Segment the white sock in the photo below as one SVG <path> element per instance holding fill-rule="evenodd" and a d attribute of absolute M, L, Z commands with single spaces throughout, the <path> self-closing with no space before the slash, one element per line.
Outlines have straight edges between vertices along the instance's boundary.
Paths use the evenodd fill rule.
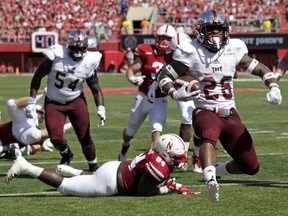
<path fill-rule="evenodd" d="M 221 176 L 229 174 L 229 173 L 226 168 L 226 164 L 228 163 L 218 163 L 216 166 L 216 175 L 220 177 Z"/>
<path fill-rule="evenodd" d="M 190 142 L 185 142 L 185 150 L 188 154 L 189 147 L 190 145 Z"/>
<path fill-rule="evenodd" d="M 33 165 L 29 163 L 28 164 L 25 168 L 25 171 L 24 172 L 29 175 L 35 178 L 38 178 L 42 172 L 43 172 L 44 168 L 38 167 Z"/>
<path fill-rule="evenodd" d="M 207 182 L 212 179 L 214 179 L 216 182 L 216 168 L 213 166 L 208 166 L 203 169 L 203 173 L 204 181 Z"/>
<path fill-rule="evenodd" d="M 4 152 L 3 151 L 3 146 L 0 146 L 0 153 Z"/>
<path fill-rule="evenodd" d="M 88 161 L 89 164 L 93 164 L 97 163 L 97 156 L 94 160 L 90 161 Z"/>
<path fill-rule="evenodd" d="M 194 147 L 193 151 L 195 156 L 199 157 L 199 155 L 200 147 L 194 145 Z"/>

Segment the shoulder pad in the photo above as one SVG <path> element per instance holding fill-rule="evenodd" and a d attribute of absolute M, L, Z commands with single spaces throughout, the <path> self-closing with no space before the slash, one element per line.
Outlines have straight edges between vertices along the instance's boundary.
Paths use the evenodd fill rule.
<path fill-rule="evenodd" d="M 64 47 L 62 45 L 58 44 L 56 45 L 51 46 L 49 49 L 48 49 L 43 52 L 44 55 L 52 61 L 57 57 L 63 58 L 64 56 Z"/>

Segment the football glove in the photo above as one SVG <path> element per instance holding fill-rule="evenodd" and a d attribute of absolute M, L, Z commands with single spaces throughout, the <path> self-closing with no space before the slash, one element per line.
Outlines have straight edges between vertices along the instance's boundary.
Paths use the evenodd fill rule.
<path fill-rule="evenodd" d="M 149 102 L 154 103 L 155 99 L 156 91 L 158 84 L 155 80 L 149 87 L 149 92 L 148 90 L 147 97 Z"/>
<path fill-rule="evenodd" d="M 282 103 L 282 99 L 281 92 L 278 85 L 273 83 L 269 85 L 271 86 L 271 87 L 269 92 L 266 94 L 266 98 L 269 103 L 275 105 L 280 105 Z"/>
<path fill-rule="evenodd" d="M 45 140 L 44 141 L 41 146 L 42 148 L 42 150 L 46 151 L 53 152 L 53 149 L 52 148 L 54 147 L 50 140 L 50 138 L 49 138 Z"/>
<path fill-rule="evenodd" d="M 136 86 L 140 86 L 144 81 L 144 78 L 147 76 L 130 76 L 128 79 L 130 82 Z"/>
<path fill-rule="evenodd" d="M 172 99 L 180 101 L 186 101 L 193 100 L 201 96 L 200 95 L 201 90 L 194 91 L 190 93 L 189 94 L 186 90 L 186 88 L 189 84 L 190 83 L 185 83 L 181 86 L 182 87 L 177 90 L 175 88 L 171 88 L 168 93 L 172 98 Z"/>
<path fill-rule="evenodd" d="M 25 113 L 27 118 L 35 118 L 37 117 L 36 108 L 36 98 L 32 97 L 29 97 L 26 108 L 25 109 Z"/>
<path fill-rule="evenodd" d="M 104 124 L 106 120 L 106 111 L 104 106 L 103 105 L 99 105 L 97 108 L 97 113 L 100 118 L 100 123 L 99 121 L 98 127 L 100 127 L 104 126 Z"/>
<path fill-rule="evenodd" d="M 197 195 L 201 193 L 201 192 L 194 191 L 190 189 L 189 189 L 182 185 L 178 183 L 175 184 L 177 184 L 177 188 L 176 186 L 177 190 L 181 193 L 179 194 L 188 195 Z"/>

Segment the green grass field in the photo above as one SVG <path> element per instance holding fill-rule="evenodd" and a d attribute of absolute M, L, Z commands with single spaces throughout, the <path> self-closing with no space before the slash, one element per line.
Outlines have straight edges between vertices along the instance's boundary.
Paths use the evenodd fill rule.
<path fill-rule="evenodd" d="M 243 121 L 252 135 L 261 164 L 261 168 L 258 174 L 254 176 L 238 175 L 222 177 L 220 181 L 220 202 L 211 204 L 206 197 L 202 180 L 202 174 L 196 174 L 192 172 L 191 161 L 187 172 L 176 172 L 172 174 L 179 182 L 202 193 L 197 196 L 171 194 L 163 196 L 147 197 L 98 197 L 88 198 L 67 196 L 60 194 L 53 188 L 44 184 L 37 180 L 24 175 L 15 179 L 8 185 L 3 181 L 6 173 L 13 161 L 4 159 L 0 159 L 0 216 L 30 215 L 29 216 L 50 215 L 64 216 L 71 215 L 110 215 L 115 215 L 176 216 L 180 215 L 209 216 L 228 216 L 232 215 L 245 216 L 288 215 L 287 203 L 288 199 L 288 82 L 288 75 L 282 79 L 280 85 L 284 102 L 279 106 L 273 106 L 267 103 L 265 97 L 267 89 L 259 78 L 248 75 L 240 75 L 235 83 L 237 108 Z M 122 132 L 127 123 L 130 108 L 135 94 L 105 94 L 105 104 L 107 112 L 107 120 L 104 128 L 97 128 L 99 119 L 95 111 L 95 105 L 91 95 L 87 95 L 91 116 L 91 132 L 97 147 L 98 160 L 101 165 L 105 161 L 117 159 L 122 140 Z M 6 101 L 10 98 L 16 98 L 28 95 L 31 76 L 0 76 L 0 109 L 2 113 L 2 122 L 9 120 L 6 111 Z M 150 135 L 147 120 L 142 126 L 133 140 L 128 157 L 131 158 L 139 154 L 149 146 Z M 31 163 L 54 170 L 61 156 L 55 151 L 51 153 L 41 151 L 34 155 L 26 157 Z M 77 168 L 88 168 L 73 130 L 69 130 L 66 136 L 75 155 L 71 165 Z M 132 87 L 121 74 L 104 74 L 99 76 L 101 87 Z M 180 119 L 175 102 L 170 100 L 166 127 L 163 131 L 178 133 Z M 231 159 L 223 151 L 220 142 L 217 146 L 217 160 L 223 162 Z M 46 82 L 42 81 L 42 87 Z M 190 157 L 193 145 L 191 145 Z"/>

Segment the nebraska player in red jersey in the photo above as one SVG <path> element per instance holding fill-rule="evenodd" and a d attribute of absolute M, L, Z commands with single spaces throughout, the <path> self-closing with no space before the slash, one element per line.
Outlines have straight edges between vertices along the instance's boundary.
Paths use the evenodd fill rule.
<path fill-rule="evenodd" d="M 177 33 L 171 25 L 163 25 L 157 29 L 155 37 L 156 42 L 155 45 L 147 44 L 139 44 L 135 50 L 135 59 L 132 65 L 130 66 L 126 75 L 128 80 L 135 85 L 139 86 L 138 90 L 136 93 L 134 101 L 129 116 L 128 125 L 123 132 L 123 139 L 122 148 L 118 158 L 119 161 L 125 161 L 127 157 L 127 151 L 130 146 L 130 142 L 148 115 L 149 115 L 149 120 L 151 136 L 151 140 L 150 147 L 155 147 L 157 140 L 161 134 L 166 121 L 167 111 L 167 95 L 162 93 L 160 89 L 154 90 L 155 97 L 152 98 L 147 96 L 148 92 L 152 88 L 156 89 L 155 82 L 157 72 L 161 69 L 163 65 L 172 61 L 172 55 L 170 47 L 171 38 Z M 141 76 L 136 76 L 134 75 L 141 72 Z"/>
<path fill-rule="evenodd" d="M 107 162 L 97 169 L 94 173 L 75 169 L 67 165 L 58 165 L 56 171 L 52 171 L 32 165 L 21 156 L 17 157 L 14 163 L 8 172 L 6 179 L 8 183 L 15 177 L 21 174 L 27 174 L 38 179 L 47 184 L 56 188 L 62 193 L 78 196 L 101 196 L 124 195 L 128 195 L 151 196 L 159 194 L 166 194 L 169 192 L 176 191 L 182 194 L 200 194 L 191 190 L 180 184 L 175 182 L 175 179 L 170 178 L 170 173 L 176 168 L 181 168 L 187 161 L 184 142 L 180 137 L 174 134 L 166 134 L 161 136 L 158 140 L 155 148 L 146 151 L 136 157 L 131 161 L 122 162 L 118 161 L 113 161 Z M 74 177 L 62 177 L 70 175 Z"/>

